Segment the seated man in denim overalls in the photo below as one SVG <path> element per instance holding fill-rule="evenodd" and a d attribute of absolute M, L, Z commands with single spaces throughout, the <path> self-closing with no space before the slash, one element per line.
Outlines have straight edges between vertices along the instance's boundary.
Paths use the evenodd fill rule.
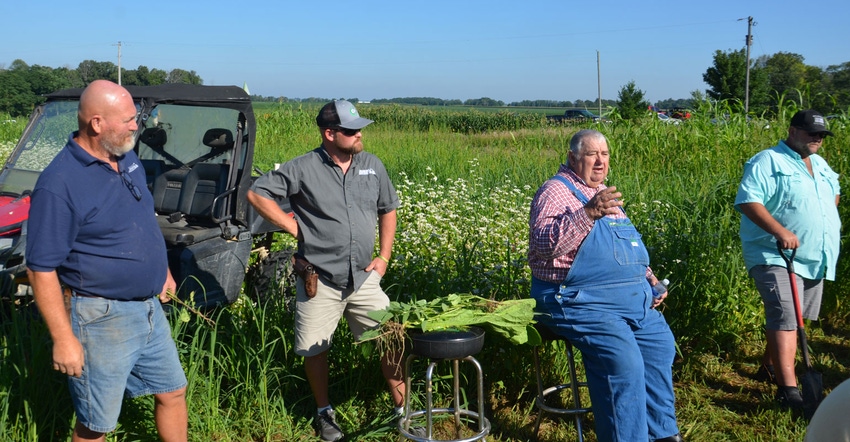
<path fill-rule="evenodd" d="M 674 338 L 662 314 L 655 309 L 667 296 L 667 292 L 654 299 L 652 288 L 659 281 L 649 268 L 649 257 L 637 231 L 623 211 L 620 192 L 603 184 L 609 170 L 609 151 L 606 137 L 597 131 L 583 130 L 572 136 L 567 164 L 561 166 L 557 174 L 540 187 L 531 205 L 529 251 L 529 264 L 533 273 L 531 296 L 537 300 L 538 320 L 556 333 L 565 337 L 580 350 L 585 364 L 598 441 L 654 441 L 673 442 L 682 441 L 676 422 L 672 378 L 672 365 L 675 354 Z"/>

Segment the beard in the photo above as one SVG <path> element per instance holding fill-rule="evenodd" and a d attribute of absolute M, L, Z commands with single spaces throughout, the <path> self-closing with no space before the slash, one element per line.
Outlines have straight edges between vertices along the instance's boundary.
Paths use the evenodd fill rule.
<path fill-rule="evenodd" d="M 101 142 L 103 148 L 112 155 L 117 156 L 122 156 L 134 148 L 134 136 L 129 136 L 125 141 L 120 139 L 116 134 L 110 134 L 110 136 L 104 138 Z"/>
<path fill-rule="evenodd" d="M 337 148 L 344 153 L 352 155 L 359 153 L 363 150 L 363 145 L 361 141 L 356 141 L 349 146 L 345 146 L 345 147 L 337 145 Z"/>

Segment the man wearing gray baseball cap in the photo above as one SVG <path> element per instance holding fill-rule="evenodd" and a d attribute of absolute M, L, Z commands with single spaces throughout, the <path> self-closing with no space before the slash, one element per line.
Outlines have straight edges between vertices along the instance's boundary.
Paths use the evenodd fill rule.
<path fill-rule="evenodd" d="M 792 117 L 787 138 L 771 148 L 759 152 L 746 163 L 735 201 L 735 208 L 742 213 L 740 231 L 744 262 L 762 298 L 766 315 L 765 329 L 767 344 L 759 376 L 777 384 L 776 401 L 784 408 L 801 409 L 804 405 L 795 374 L 795 360 L 797 348 L 797 325 L 792 288 L 785 261 L 777 248 L 797 250 L 793 257 L 794 280 L 798 289 L 803 318 L 818 320 L 824 279 L 834 280 L 839 247 L 841 222 L 837 210 L 840 194 L 838 176 L 818 153 L 826 137 L 834 134 L 827 129 L 825 117 L 815 110 L 801 110 Z"/>
<path fill-rule="evenodd" d="M 277 169 L 258 178 L 247 197 L 260 215 L 297 239 L 299 262 L 311 265 L 315 272 L 298 278 L 295 323 L 295 352 L 305 358 L 305 370 L 318 410 L 315 423 L 320 437 L 326 441 L 340 440 L 343 436 L 330 403 L 328 353 L 334 333 L 340 320 L 344 316 L 355 339 L 359 339 L 363 332 L 378 325 L 367 313 L 387 307 L 390 300 L 379 284 L 388 267 L 395 235 L 399 199 L 383 164 L 375 155 L 363 151 L 361 130 L 374 121 L 361 117 L 351 102 L 338 100 L 326 104 L 316 117 L 323 144 L 310 152 L 289 161 Z M 388 383 L 397 413 L 403 404 L 405 389 L 399 364 L 400 355 L 386 353 L 382 358 L 382 372 Z M 294 218 L 283 212 L 275 200 L 287 198 L 295 214 Z M 375 255 L 376 227 L 380 249 Z"/>

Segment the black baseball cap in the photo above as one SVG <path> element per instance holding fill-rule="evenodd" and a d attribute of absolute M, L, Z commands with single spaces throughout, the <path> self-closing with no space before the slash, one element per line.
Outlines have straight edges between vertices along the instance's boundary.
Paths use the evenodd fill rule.
<path fill-rule="evenodd" d="M 316 118 L 317 125 L 321 128 L 361 129 L 373 122 L 373 120 L 362 118 L 352 103 L 345 100 L 336 100 L 326 104 L 320 111 Z"/>
<path fill-rule="evenodd" d="M 803 130 L 809 133 L 815 133 L 824 134 L 832 136 L 834 135 L 831 131 L 827 130 L 827 122 L 824 116 L 816 110 L 800 110 L 792 117 L 790 125 L 801 130 Z"/>

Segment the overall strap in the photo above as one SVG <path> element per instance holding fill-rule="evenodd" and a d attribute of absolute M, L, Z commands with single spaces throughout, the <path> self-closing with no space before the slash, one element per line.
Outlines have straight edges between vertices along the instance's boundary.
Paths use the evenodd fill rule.
<path fill-rule="evenodd" d="M 568 180 L 564 177 L 558 174 L 557 174 L 552 177 L 552 179 L 556 179 L 560 181 L 568 187 L 568 188 L 574 195 L 578 200 L 584 204 L 588 204 L 588 198 L 577 189 L 573 183 Z"/>

